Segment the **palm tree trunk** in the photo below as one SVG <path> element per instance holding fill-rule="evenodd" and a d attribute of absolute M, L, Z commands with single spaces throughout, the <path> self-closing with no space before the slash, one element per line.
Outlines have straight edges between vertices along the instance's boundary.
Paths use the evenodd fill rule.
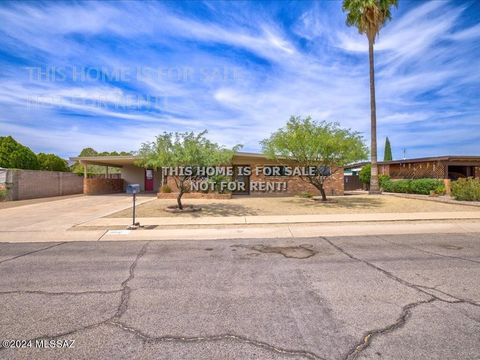
<path fill-rule="evenodd" d="M 379 194 L 380 192 L 378 177 L 377 152 L 377 145 L 376 122 L 376 110 L 375 89 L 374 66 L 374 36 L 368 36 L 369 46 L 369 54 L 370 76 L 370 95 L 371 117 L 371 174 L 370 187 L 369 194 Z"/>

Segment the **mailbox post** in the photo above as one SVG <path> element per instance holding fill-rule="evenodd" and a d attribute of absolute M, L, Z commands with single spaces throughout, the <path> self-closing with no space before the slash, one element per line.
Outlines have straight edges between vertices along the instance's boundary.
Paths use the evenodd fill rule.
<path fill-rule="evenodd" d="M 126 192 L 133 195 L 133 204 L 132 221 L 132 225 L 128 228 L 131 229 L 135 229 L 141 225 L 139 223 L 135 221 L 136 199 L 136 194 L 140 192 L 140 185 L 138 184 L 128 184 L 127 187 Z"/>

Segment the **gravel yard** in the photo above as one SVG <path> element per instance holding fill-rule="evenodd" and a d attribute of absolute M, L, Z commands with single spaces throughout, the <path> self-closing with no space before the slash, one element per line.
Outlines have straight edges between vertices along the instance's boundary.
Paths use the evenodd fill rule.
<path fill-rule="evenodd" d="M 171 217 L 234 216 L 263 215 L 300 215 L 323 214 L 356 213 L 362 213 L 367 212 L 372 213 L 441 212 L 464 211 L 480 211 L 480 207 L 474 207 L 436 202 L 424 200 L 409 199 L 385 195 L 374 196 L 366 195 L 348 195 L 350 196 L 328 197 L 335 202 L 324 203 L 315 200 L 298 197 L 245 197 L 239 196 L 228 200 L 188 199 L 183 200 L 184 205 L 194 205 L 202 207 L 202 211 L 194 213 L 173 214 L 163 210 L 166 206 L 176 204 L 175 200 L 158 199 L 138 206 L 136 210 L 137 217 Z M 107 216 L 108 217 L 131 217 L 131 209 L 127 209 Z"/>

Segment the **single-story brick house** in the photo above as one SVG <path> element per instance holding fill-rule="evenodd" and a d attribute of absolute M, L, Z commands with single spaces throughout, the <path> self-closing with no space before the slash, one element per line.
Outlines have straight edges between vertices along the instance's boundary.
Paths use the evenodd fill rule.
<path fill-rule="evenodd" d="M 480 156 L 438 156 L 436 157 L 428 157 L 378 162 L 378 169 L 379 175 L 388 175 L 392 179 L 408 179 L 431 178 L 449 180 L 456 180 L 460 177 L 469 177 L 480 178 Z M 345 178 L 345 190 L 354 190 L 346 184 L 353 184 L 354 180 L 348 178 L 354 176 L 352 170 L 357 170 L 368 163 L 362 163 L 352 164 L 344 168 Z"/>
<path fill-rule="evenodd" d="M 174 193 L 176 190 L 173 179 L 169 176 L 162 176 L 162 170 L 146 169 L 137 165 L 135 156 L 91 156 L 87 157 L 75 157 L 70 159 L 84 164 L 84 194 L 99 194 L 123 192 L 128 184 L 140 184 L 141 192 L 158 192 L 161 184 L 168 184 Z M 232 167 L 252 167 L 252 174 L 248 176 L 235 176 L 234 180 L 247 183 L 245 184 L 264 182 L 286 182 L 286 189 L 278 192 L 269 192 L 268 195 L 294 195 L 306 191 L 318 195 L 319 191 L 312 185 L 303 180 L 298 176 L 267 176 L 262 173 L 258 174 L 253 170 L 258 167 L 283 166 L 296 166 L 293 162 L 280 163 L 267 159 L 263 154 L 238 152 L 233 156 Z M 325 185 L 326 195 L 343 195 L 343 168 L 332 169 L 332 173 Z M 93 177 L 87 176 L 87 165 L 99 165 L 105 167 L 105 175 Z M 257 191 L 251 192 L 248 185 L 246 190 L 242 192 L 234 192 L 233 195 L 267 195 L 267 192 Z M 109 167 L 121 168 L 121 176 L 109 174 Z"/>

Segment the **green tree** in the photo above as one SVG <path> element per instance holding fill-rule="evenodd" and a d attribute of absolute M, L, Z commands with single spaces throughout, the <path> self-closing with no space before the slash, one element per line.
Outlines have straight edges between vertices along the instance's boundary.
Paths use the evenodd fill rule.
<path fill-rule="evenodd" d="M 208 140 L 205 136 L 206 130 L 197 134 L 193 132 L 173 133 L 169 133 L 165 132 L 161 135 L 157 136 L 155 141 L 143 143 L 138 153 L 139 159 L 137 162 L 140 166 L 157 169 L 164 168 L 172 168 L 181 167 L 194 169 L 198 167 L 217 166 L 230 164 L 234 154 L 240 147 L 239 144 L 232 149 L 228 149 Z M 179 209 L 184 209 L 181 200 L 184 193 L 189 191 L 188 187 L 191 182 L 197 178 L 196 172 L 192 171 L 191 175 L 186 174 L 173 177 L 179 192 L 177 198 L 177 204 Z"/>
<path fill-rule="evenodd" d="M 371 194 L 376 194 L 380 192 L 378 177 L 377 152 L 376 119 L 375 81 L 374 78 L 374 45 L 376 37 L 384 24 L 391 19 L 391 8 L 397 6 L 399 0 L 344 0 L 342 8 L 347 14 L 346 22 L 348 26 L 355 26 L 361 34 L 365 34 L 368 40 L 369 50 L 370 84 L 371 129 L 371 166 L 372 164 L 370 191 Z"/>
<path fill-rule="evenodd" d="M 385 145 L 384 150 L 384 161 L 390 161 L 393 159 L 392 156 L 392 151 L 390 142 L 388 137 L 386 137 Z"/>
<path fill-rule="evenodd" d="M 78 157 L 82 157 L 97 156 L 98 152 L 93 149 L 94 148 L 88 147 L 83 149 L 82 150 L 78 156 Z M 103 173 L 104 171 L 103 167 L 98 166 L 94 165 L 87 165 L 87 172 L 88 174 L 92 174 Z M 71 171 L 74 173 L 79 174 L 83 174 L 84 170 L 84 166 L 77 161 L 71 166 Z"/>
<path fill-rule="evenodd" d="M 368 165 L 363 166 L 359 173 L 359 180 L 364 184 L 370 184 L 371 176 L 371 164 L 366 164 Z"/>
<path fill-rule="evenodd" d="M 99 156 L 130 156 L 133 154 L 130 152 L 121 151 L 121 152 L 114 151 L 112 152 L 103 152 L 96 154 Z"/>
<path fill-rule="evenodd" d="M 341 129 L 338 123 L 323 122 L 317 122 L 308 117 L 304 119 L 292 116 L 285 126 L 275 132 L 268 138 L 260 142 L 266 156 L 279 162 L 288 160 L 297 162 L 300 167 L 317 167 L 316 173 L 300 177 L 305 181 L 309 182 L 319 190 L 322 196 L 322 200 L 326 201 L 324 186 L 325 180 L 346 165 L 367 158 L 367 149 L 360 134 L 349 129 Z"/>
<path fill-rule="evenodd" d="M 54 154 L 39 153 L 38 155 L 37 153 L 37 158 L 40 165 L 40 170 L 57 171 L 66 172 L 70 171 L 67 161 Z"/>
<path fill-rule="evenodd" d="M 112 152 L 98 152 L 91 147 L 83 148 L 78 157 L 83 157 L 106 156 L 126 156 L 133 154 L 130 152 L 123 152 L 125 151 L 119 152 L 114 151 Z M 87 174 L 101 174 L 105 173 L 105 167 L 97 165 L 87 165 Z M 83 174 L 84 170 L 84 166 L 77 161 L 71 166 L 71 171 L 77 174 Z M 112 167 L 109 172 L 112 174 L 121 172 L 119 168 Z"/>
<path fill-rule="evenodd" d="M 21 144 L 14 140 L 14 138 L 10 136 L 0 137 L 0 167 L 7 168 L 27 169 L 36 170 L 40 167 L 36 156 L 34 152 L 29 148 Z"/>

